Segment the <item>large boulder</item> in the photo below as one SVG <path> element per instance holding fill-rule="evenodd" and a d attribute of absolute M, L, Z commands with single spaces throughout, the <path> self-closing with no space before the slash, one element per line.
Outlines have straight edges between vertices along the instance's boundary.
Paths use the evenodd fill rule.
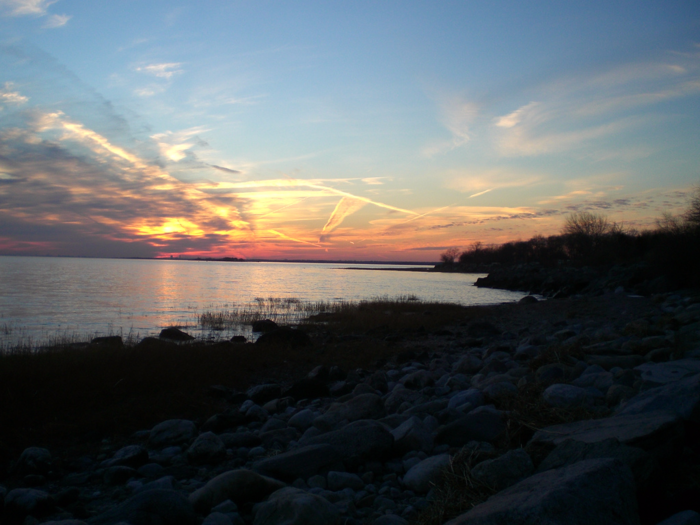
<path fill-rule="evenodd" d="M 279 481 L 246 469 L 239 469 L 226 472 L 212 479 L 203 487 L 190 494 L 189 501 L 198 512 L 206 514 L 215 506 L 229 499 L 238 505 L 256 502 L 260 501 L 273 492 L 285 486 L 285 484 Z"/>
<path fill-rule="evenodd" d="M 17 522 L 21 523 L 26 516 L 30 516 L 39 517 L 53 510 L 56 501 L 46 492 L 41 490 L 29 488 L 18 488 L 8 492 L 5 496 L 3 517 L 11 523 Z"/>
<path fill-rule="evenodd" d="M 425 493 L 429 491 L 433 485 L 439 478 L 443 470 L 449 466 L 451 457 L 447 454 L 440 454 L 425 459 L 410 468 L 403 478 L 403 483 L 411 490 L 417 493 Z"/>
<path fill-rule="evenodd" d="M 147 463 L 149 458 L 147 450 L 143 447 L 139 445 L 129 445 L 118 450 L 111 459 L 107 460 L 103 465 L 107 467 L 118 466 L 125 466 L 135 468 L 137 468 Z"/>
<path fill-rule="evenodd" d="M 210 463 L 208 464 L 218 463 L 226 457 L 226 448 L 224 443 L 221 438 L 212 432 L 205 432 L 197 437 L 197 438 L 187 451 L 187 457 L 190 462 L 195 463 Z"/>
<path fill-rule="evenodd" d="M 162 448 L 170 446 L 174 446 L 190 442 L 196 436 L 197 432 L 196 425 L 190 420 L 173 419 L 161 422 L 153 428 L 150 432 L 148 440 L 148 444 L 155 448 Z"/>
<path fill-rule="evenodd" d="M 557 383 L 550 386 L 543 392 L 543 398 L 547 404 L 556 407 L 567 408 L 571 408 L 583 406 L 593 406 L 597 400 L 603 398 L 603 394 L 594 388 L 583 388 L 568 384 Z"/>
<path fill-rule="evenodd" d="M 694 359 L 683 359 L 662 363 L 646 363 L 638 366 L 634 369 L 641 372 L 641 379 L 647 385 L 658 386 L 678 381 L 686 377 L 700 374 L 700 360 Z"/>
<path fill-rule="evenodd" d="M 398 455 L 402 456 L 407 453 L 414 450 L 428 453 L 432 451 L 434 442 L 432 432 L 417 416 L 413 416 L 407 420 L 391 432 L 394 438 L 395 444 L 395 450 Z"/>
<path fill-rule="evenodd" d="M 696 422 L 700 421 L 700 373 L 683 379 L 650 389 L 632 398 L 617 411 L 617 415 L 636 415 L 661 410 L 679 416 L 684 420 Z"/>
<path fill-rule="evenodd" d="M 333 403 L 322 417 L 321 416 L 314 421 L 314 425 L 324 430 L 328 430 L 335 427 L 340 422 L 346 420 L 350 422 L 367 419 L 379 419 L 385 416 L 386 412 L 381 397 L 376 394 L 369 393 L 358 395 L 343 403 Z"/>
<path fill-rule="evenodd" d="M 169 340 L 174 341 L 189 341 L 194 339 L 194 337 L 179 329 L 174 327 L 170 327 L 162 330 L 159 335 L 160 338 Z"/>
<path fill-rule="evenodd" d="M 21 475 L 28 474 L 45 474 L 52 468 L 52 456 L 48 449 L 37 447 L 29 447 L 24 450 L 20 456 L 14 468 L 15 472 Z"/>
<path fill-rule="evenodd" d="M 534 466 L 530 457 L 523 449 L 514 449 L 497 458 L 483 461 L 477 464 L 471 471 L 472 476 L 478 481 L 492 488 L 498 492 L 520 481 L 530 475 L 534 472 Z"/>
<path fill-rule="evenodd" d="M 334 525 L 339 522 L 340 513 L 337 507 L 320 496 L 291 487 L 286 487 L 272 494 L 267 501 L 258 506 L 255 514 L 254 525 Z"/>
<path fill-rule="evenodd" d="M 619 461 L 610 459 L 585 460 L 567 467 L 551 470 L 532 476 L 497 494 L 468 512 L 450 521 L 445 525 L 491 525 L 511 523 L 522 525 L 562 524 L 573 525 L 607 524 L 612 525 L 638 525 L 639 521 L 633 476 L 628 467 Z"/>
<path fill-rule="evenodd" d="M 381 460 L 391 453 L 394 442 L 392 434 L 379 422 L 368 420 L 360 420 L 349 424 L 340 429 L 303 440 L 304 445 L 328 444 L 335 448 L 343 462 L 348 463 L 362 462 L 377 459 Z"/>
<path fill-rule="evenodd" d="M 268 476 L 290 482 L 298 478 L 306 479 L 321 472 L 327 471 L 340 463 L 342 458 L 335 448 L 327 444 L 319 444 L 306 446 L 259 461 L 253 466 L 254 470 Z"/>
<path fill-rule="evenodd" d="M 307 346 L 311 344 L 311 340 L 308 334 L 301 330 L 288 327 L 280 327 L 275 330 L 263 333 L 256 341 L 256 345 L 280 345 L 297 347 L 300 346 Z"/>
<path fill-rule="evenodd" d="M 185 496 L 173 490 L 153 489 L 138 493 L 117 506 L 89 520 L 90 525 L 110 525 L 122 522 L 132 525 L 196 525 L 198 520 L 193 508 Z"/>
<path fill-rule="evenodd" d="M 500 438 L 506 430 L 506 426 L 501 415 L 498 411 L 485 407 L 479 407 L 466 415 L 447 425 L 438 430 L 435 440 L 438 443 L 458 447 L 462 446 L 472 440 L 493 442 Z"/>
<path fill-rule="evenodd" d="M 281 386 L 278 384 L 271 383 L 273 384 L 265 384 L 257 385 L 248 389 L 247 394 L 254 403 L 263 404 L 267 402 L 280 397 L 281 395 Z"/>

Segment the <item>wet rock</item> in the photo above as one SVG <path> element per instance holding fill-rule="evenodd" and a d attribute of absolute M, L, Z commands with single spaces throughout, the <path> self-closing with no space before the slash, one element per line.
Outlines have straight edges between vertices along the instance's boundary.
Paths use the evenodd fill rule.
<path fill-rule="evenodd" d="M 412 491 L 423 494 L 429 491 L 440 476 L 442 471 L 450 465 L 450 458 L 449 454 L 440 454 L 425 459 L 411 468 L 403 477 L 403 483 Z"/>
<path fill-rule="evenodd" d="M 173 419 L 162 422 L 155 426 L 150 432 L 148 440 L 148 444 L 153 447 L 158 448 L 177 445 L 190 442 L 195 436 L 197 431 L 196 426 L 192 421 L 177 419 Z"/>
<path fill-rule="evenodd" d="M 445 525 L 492 525 L 498 523 L 517 523 L 521 525 L 539 525 L 545 523 L 575 525 L 589 525 L 595 523 L 604 523 L 620 525 L 638 525 L 639 521 L 633 476 L 628 467 L 616 460 L 606 459 L 585 460 L 567 467 L 551 470 L 532 476 L 497 494 L 468 512 L 450 521 Z"/>
<path fill-rule="evenodd" d="M 192 506 L 185 497 L 176 491 L 156 489 L 141 492 L 133 496 L 117 506 L 87 521 L 92 525 L 110 525 L 122 522 L 134 525 L 195 525 L 199 522 Z"/>
<path fill-rule="evenodd" d="M 33 474 L 45 474 L 52 468 L 52 456 L 48 449 L 37 447 L 29 447 L 22 452 L 14 468 L 15 472 L 20 475 Z"/>
<path fill-rule="evenodd" d="M 314 475 L 328 470 L 341 464 L 342 457 L 335 448 L 327 444 L 318 444 L 306 446 L 271 457 L 258 462 L 253 467 L 255 471 L 274 478 L 290 482 L 300 477 L 306 479 Z"/>
<path fill-rule="evenodd" d="M 174 341 L 189 341 L 194 339 L 194 337 L 179 329 L 174 327 L 170 327 L 162 330 L 159 335 L 160 338 L 169 340 Z"/>
<path fill-rule="evenodd" d="M 486 441 L 491 442 L 496 440 L 502 436 L 505 431 L 506 427 L 502 417 L 498 411 L 485 407 L 479 407 L 466 415 L 453 422 L 446 425 L 438 430 L 435 439 L 436 443 L 459 447 L 464 445 L 470 441 Z"/>
<path fill-rule="evenodd" d="M 340 514 L 338 508 L 320 496 L 309 493 L 293 487 L 286 487 L 272 494 L 267 501 L 258 506 L 255 513 L 254 525 L 334 525 L 339 522 Z"/>
<path fill-rule="evenodd" d="M 246 469 L 239 469 L 226 472 L 212 479 L 203 487 L 192 493 L 189 497 L 189 501 L 198 512 L 206 514 L 215 506 L 229 499 L 238 505 L 252 503 L 260 501 L 273 492 L 283 487 L 284 483 Z"/>
<path fill-rule="evenodd" d="M 534 466 L 528 454 L 522 449 L 514 449 L 497 458 L 480 462 L 471 471 L 472 476 L 477 480 L 498 491 L 500 491 L 518 482 L 532 474 L 534 471 Z"/>
<path fill-rule="evenodd" d="M 205 463 L 214 464 L 218 463 L 226 457 L 226 448 L 222 439 L 212 432 L 205 432 L 197 437 L 187 451 L 187 457 L 190 462 L 197 464 Z"/>

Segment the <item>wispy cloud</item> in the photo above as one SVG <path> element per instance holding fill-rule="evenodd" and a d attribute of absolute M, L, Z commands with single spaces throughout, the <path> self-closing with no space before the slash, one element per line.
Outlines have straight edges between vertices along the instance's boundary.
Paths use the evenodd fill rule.
<path fill-rule="evenodd" d="M 444 154 L 466 144 L 471 138 L 471 132 L 470 128 L 479 111 L 478 104 L 459 97 L 451 96 L 442 96 L 439 101 L 441 122 L 451 134 L 451 138 L 447 140 L 438 140 L 431 143 L 423 148 L 423 155 L 429 157 Z"/>
<path fill-rule="evenodd" d="M 344 219 L 351 215 L 365 206 L 367 202 L 354 197 L 343 197 L 336 206 L 321 232 L 320 241 L 323 242 L 330 238 L 330 233 L 338 227 L 342 223 Z"/>
<path fill-rule="evenodd" d="M 57 28 L 65 26 L 72 17 L 72 15 L 59 15 L 51 15 L 42 27 L 46 28 Z"/>
<path fill-rule="evenodd" d="M 136 68 L 137 71 L 142 72 L 161 78 L 169 80 L 174 76 L 183 72 L 182 65 L 184 64 L 177 62 L 171 62 L 169 63 L 162 63 L 152 64 Z"/>
<path fill-rule="evenodd" d="M 17 16 L 30 15 L 41 16 L 45 15 L 49 6 L 57 2 L 59 0 L 0 0 L 0 7 L 11 16 Z"/>
<path fill-rule="evenodd" d="M 21 95 L 19 91 L 14 91 L 14 84 L 11 82 L 5 82 L 4 87 L 0 89 L 0 110 L 3 110 L 3 105 L 20 105 L 28 102 L 29 98 L 25 96 Z"/>
<path fill-rule="evenodd" d="M 152 135 L 151 138 L 155 140 L 159 148 L 162 155 L 173 162 L 177 162 L 183 159 L 188 155 L 185 153 L 196 145 L 204 145 L 203 141 L 197 137 L 200 133 L 204 133 L 210 130 L 202 126 L 198 126 L 176 132 L 169 131 Z"/>

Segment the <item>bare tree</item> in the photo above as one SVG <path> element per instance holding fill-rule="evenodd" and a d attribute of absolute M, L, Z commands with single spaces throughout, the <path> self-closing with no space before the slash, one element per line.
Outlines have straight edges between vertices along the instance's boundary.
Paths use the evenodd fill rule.
<path fill-rule="evenodd" d="M 566 235 L 584 235 L 588 237 L 599 237 L 615 229 L 616 225 L 609 223 L 607 217 L 603 215 L 586 212 L 577 212 L 572 214 L 567 217 L 563 228 L 562 233 Z"/>
<path fill-rule="evenodd" d="M 700 228 L 700 185 L 695 189 L 694 194 L 691 198 L 690 204 L 688 209 L 684 215 L 684 219 L 691 227 L 696 228 Z"/>
<path fill-rule="evenodd" d="M 445 264 L 449 265 L 454 264 L 455 260 L 459 257 L 460 253 L 460 249 L 456 247 L 451 247 L 446 250 L 440 256 L 441 261 Z"/>

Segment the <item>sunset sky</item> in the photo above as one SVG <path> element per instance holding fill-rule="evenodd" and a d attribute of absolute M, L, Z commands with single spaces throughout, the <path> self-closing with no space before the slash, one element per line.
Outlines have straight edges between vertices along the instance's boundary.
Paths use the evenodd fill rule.
<path fill-rule="evenodd" d="M 700 179 L 700 1 L 688 1 L 352 1 L 0 0 L 0 254 L 164 257 L 195 256 L 291 259 L 435 261 L 447 247 L 467 248 L 473 242 L 496 243 L 558 233 L 568 212 L 592 210 L 633 229 L 649 228 L 663 212 L 680 213 Z"/>

